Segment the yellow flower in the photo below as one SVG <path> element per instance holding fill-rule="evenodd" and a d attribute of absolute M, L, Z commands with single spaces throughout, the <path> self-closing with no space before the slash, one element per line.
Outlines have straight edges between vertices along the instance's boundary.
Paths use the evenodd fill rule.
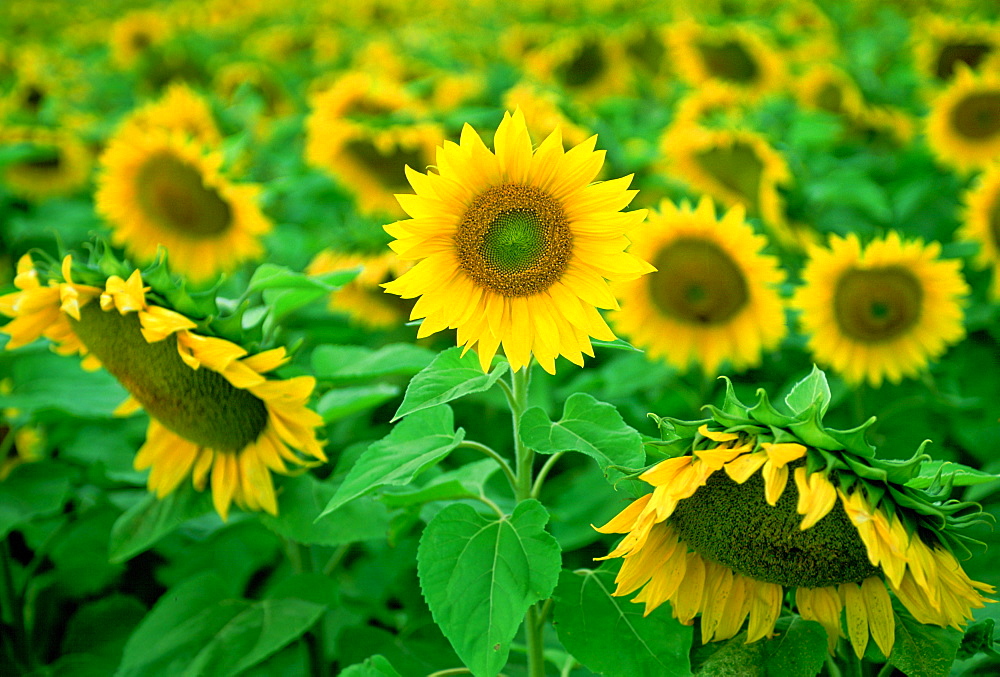
<path fill-rule="evenodd" d="M 370 329 L 388 329 L 399 326 L 407 321 L 412 304 L 384 293 L 381 285 L 397 278 L 412 266 L 407 262 L 400 261 L 394 251 L 378 255 L 350 254 L 324 250 L 311 261 L 306 271 L 311 276 L 360 266 L 363 270 L 355 279 L 340 289 L 331 293 L 329 307 L 332 311 L 345 313 L 355 322 Z"/>
<path fill-rule="evenodd" d="M 146 439 L 134 462 L 136 469 L 151 468 L 147 486 L 161 498 L 174 491 L 187 476 L 199 491 L 211 483 L 214 507 L 225 520 L 231 505 L 277 514 L 277 505 L 271 473 L 289 474 L 291 468 L 327 460 L 313 430 L 323 422 L 318 415 L 305 407 L 316 381 L 308 375 L 285 380 L 268 379 L 264 375 L 287 361 L 283 347 L 252 355 L 234 343 L 193 331 L 198 326 L 187 317 L 168 308 L 149 303 L 140 273 L 136 270 L 127 280 L 111 275 L 100 287 L 73 282 L 71 256 L 64 258 L 61 280 L 51 279 L 43 286 L 29 255 L 18 261 L 17 291 L 0 297 L 0 313 L 15 318 L 0 330 L 10 336 L 6 349 L 15 349 L 44 336 L 53 341 L 57 353 L 85 355 L 88 368 L 105 367 L 131 394 L 116 412 L 123 415 L 143 406 L 151 416 Z"/>
<path fill-rule="evenodd" d="M 130 12 L 111 26 L 110 43 L 114 62 L 121 68 L 130 68 L 154 47 L 166 41 L 172 33 L 172 28 L 166 17 L 160 12 L 149 10 L 139 10 Z"/>
<path fill-rule="evenodd" d="M 142 134 L 152 129 L 159 129 L 171 132 L 177 132 L 206 146 L 216 146 L 223 141 L 208 101 L 183 83 L 175 83 L 170 85 L 164 95 L 158 100 L 135 109 L 125 120 L 122 129 L 117 133 L 121 136 Z"/>
<path fill-rule="evenodd" d="M 0 147 L 12 144 L 24 144 L 32 149 L 30 156 L 24 159 L 7 163 L 3 168 L 0 183 L 5 184 L 13 193 L 28 199 L 43 199 L 53 196 L 71 194 L 84 186 L 90 177 L 93 161 L 90 150 L 82 140 L 67 132 L 40 128 L 11 127 L 0 131 Z"/>
<path fill-rule="evenodd" d="M 979 243 L 979 251 L 974 263 L 980 268 L 992 267 L 993 273 L 991 289 L 992 298 L 1000 300 L 1000 163 L 991 167 L 979 177 L 977 184 L 964 194 L 965 213 L 964 220 L 958 234 L 959 238 Z"/>
<path fill-rule="evenodd" d="M 960 170 L 982 169 L 1000 156 L 1000 73 L 990 73 L 977 77 L 968 68 L 959 68 L 956 78 L 933 101 L 926 122 L 927 143 L 939 161 Z"/>
<path fill-rule="evenodd" d="M 543 138 L 549 135 L 558 127 L 561 131 L 564 141 L 572 146 L 579 145 L 592 135 L 590 131 L 570 121 L 561 110 L 557 93 L 553 90 L 548 90 L 528 82 L 522 82 L 506 92 L 503 98 L 504 107 L 510 110 L 521 108 L 531 136 L 535 138 Z"/>
<path fill-rule="evenodd" d="M 532 356 L 552 374 L 559 354 L 582 366 L 582 353 L 593 355 L 589 337 L 612 341 L 614 337 L 596 308 L 618 308 L 605 280 L 632 280 L 653 268 L 624 250 L 630 242 L 624 234 L 641 223 L 646 211 L 620 212 L 637 193 L 627 189 L 631 176 L 592 185 L 603 164 L 604 151 L 594 151 L 596 136 L 566 152 L 557 129 L 533 150 L 523 114 L 505 115 L 494 137 L 495 153 L 488 150 L 472 127 L 466 124 L 459 144 L 446 142 L 437 154 L 436 171 L 423 174 L 408 169 L 407 175 L 417 194 L 396 196 L 411 218 L 384 227 L 396 240 L 389 245 L 404 260 L 419 260 L 412 269 L 384 287 L 389 292 L 407 298 L 418 298 L 410 319 L 424 318 L 417 338 L 448 328 L 456 328 L 458 344 L 477 349 L 482 368 L 486 371 L 501 344 L 514 371 L 527 366 Z"/>
<path fill-rule="evenodd" d="M 161 245 L 167 249 L 173 269 L 200 281 L 234 268 L 241 262 L 259 256 L 263 250 L 258 238 L 271 229 L 271 223 L 256 204 L 257 185 L 233 185 L 221 174 L 222 154 L 218 151 L 209 152 L 203 146 L 179 133 L 156 129 L 143 130 L 128 126 L 113 138 L 100 160 L 102 172 L 95 198 L 97 211 L 112 225 L 114 242 L 142 261 L 152 261 Z"/>
<path fill-rule="evenodd" d="M 916 66 L 923 76 L 934 85 L 945 84 L 954 78 L 961 65 L 976 71 L 992 57 L 1000 53 L 1000 32 L 997 25 L 985 22 L 966 22 L 939 15 L 929 15 L 918 22 L 913 33 L 913 47 Z"/>
<path fill-rule="evenodd" d="M 524 63 L 527 71 L 544 82 L 558 85 L 580 100 L 595 101 L 609 95 L 627 93 L 631 85 L 630 78 L 625 75 L 627 68 L 627 59 L 622 45 L 618 40 L 599 31 L 574 31 L 552 40 L 543 47 L 528 54 Z"/>
<path fill-rule="evenodd" d="M 794 93 L 803 107 L 810 110 L 817 110 L 849 118 L 859 115 L 864 104 L 861 93 L 855 82 L 845 71 L 830 63 L 822 63 L 812 67 L 797 79 Z"/>
<path fill-rule="evenodd" d="M 775 288 L 784 279 L 776 259 L 761 253 L 767 242 L 744 221 L 742 208 L 735 207 L 718 220 L 711 198 L 704 197 L 695 210 L 685 203 L 679 208 L 667 200 L 650 217 L 646 228 L 632 236 L 631 253 L 654 264 L 656 271 L 640 279 L 616 285 L 615 290 L 621 302 L 621 310 L 610 315 L 614 328 L 634 343 L 648 350 L 651 358 L 662 358 L 682 369 L 695 362 L 707 374 L 715 374 L 726 360 L 738 371 L 759 364 L 762 351 L 775 348 L 786 333 L 783 305 Z"/>
<path fill-rule="evenodd" d="M 792 304 L 803 311 L 800 320 L 805 332 L 810 335 L 808 346 L 815 360 L 840 372 L 847 381 L 856 384 L 866 380 L 877 388 L 885 378 L 895 384 L 905 377 L 913 377 L 964 335 L 962 299 L 969 291 L 960 273 L 960 262 L 939 260 L 940 245 L 936 242 L 925 246 L 920 240 L 903 242 L 897 232 L 891 232 L 886 238 L 873 241 L 863 248 L 857 236 L 831 237 L 829 250 L 815 245 L 810 251 L 810 259 L 802 274 L 804 284 L 795 294 Z"/>

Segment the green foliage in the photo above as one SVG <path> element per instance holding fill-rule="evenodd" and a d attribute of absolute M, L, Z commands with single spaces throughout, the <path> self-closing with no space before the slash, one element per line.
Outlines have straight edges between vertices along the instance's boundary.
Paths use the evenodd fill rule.
<path fill-rule="evenodd" d="M 396 413 L 393 420 L 397 420 L 415 412 L 449 402 L 469 394 L 485 391 L 492 387 L 509 369 L 507 362 L 501 362 L 494 366 L 488 374 L 483 373 L 475 353 L 469 352 L 462 356 L 462 348 L 454 347 L 442 352 L 425 368 L 412 378 L 407 389 L 402 403 Z"/>
<path fill-rule="evenodd" d="M 694 673 L 700 677 L 743 675 L 750 677 L 812 677 L 820 672 L 827 656 L 826 633 L 820 624 L 812 621 L 805 621 L 796 616 L 782 618 L 776 626 L 776 637 L 746 645 L 746 631 L 712 649 L 712 653 L 698 667 Z"/>
<path fill-rule="evenodd" d="M 210 496 L 195 490 L 190 484 L 186 483 L 161 500 L 153 494 L 147 494 L 118 518 L 111 531 L 109 550 L 109 556 L 112 562 L 122 562 L 144 551 L 185 522 L 195 517 L 206 514 L 212 510 Z"/>
<path fill-rule="evenodd" d="M 895 625 L 895 636 L 889 662 L 910 677 L 946 677 L 950 671 L 962 642 L 963 634 L 953 629 L 921 624 L 900 604 L 894 599 Z"/>
<path fill-rule="evenodd" d="M 356 664 L 348 667 L 340 673 L 342 677 L 400 677 L 399 673 L 395 670 L 386 658 L 380 655 L 376 655 L 366 660 L 361 664 Z"/>
<path fill-rule="evenodd" d="M 369 379 L 393 375 L 413 375 L 427 367 L 435 357 L 435 353 L 422 347 L 409 344 L 392 344 L 378 349 L 355 346 L 322 345 L 316 347 L 312 353 L 312 366 L 314 375 L 318 378 L 331 381 L 335 383 L 363 381 Z"/>
<path fill-rule="evenodd" d="M 15 468 L 7 479 L 0 484 L 0 536 L 5 536 L 12 530 L 35 518 L 50 515 L 60 510 L 69 498 L 72 478 L 74 474 L 71 468 L 57 462 L 42 462 L 33 464 L 28 464 Z"/>

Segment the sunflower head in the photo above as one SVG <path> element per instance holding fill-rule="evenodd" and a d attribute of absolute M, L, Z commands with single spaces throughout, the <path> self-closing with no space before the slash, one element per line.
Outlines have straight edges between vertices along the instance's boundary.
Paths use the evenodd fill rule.
<path fill-rule="evenodd" d="M 981 175 L 975 185 L 964 194 L 965 211 L 964 219 L 959 234 L 961 238 L 978 243 L 979 251 L 974 262 L 981 268 L 991 268 L 993 272 L 991 294 L 994 299 L 1000 299 L 1000 165 L 994 165 Z"/>
<path fill-rule="evenodd" d="M 958 21 L 944 16 L 930 15 L 918 23 L 913 42 L 914 54 L 917 67 L 927 80 L 935 85 L 945 84 L 954 78 L 961 67 L 977 70 L 1000 52 L 1000 40 L 995 23 Z"/>
<path fill-rule="evenodd" d="M 908 461 L 879 461 L 864 435 L 875 419 L 849 431 L 826 428 L 822 420 L 830 399 L 825 375 L 816 369 L 780 403 L 773 403 L 762 389 L 751 407 L 740 402 L 727 379 L 727 394 L 721 407 L 707 406 L 708 418 L 692 422 L 654 416 L 662 433 L 661 449 L 670 456 L 638 476 L 655 490 L 634 502 L 598 531 L 625 534 L 623 541 L 605 558 L 624 557 L 615 595 L 626 595 L 643 588 L 633 601 L 645 603 L 647 613 L 669 600 L 675 617 L 687 624 L 700 614 L 703 641 L 722 640 L 735 636 L 749 617 L 747 642 L 772 636 L 787 592 L 794 590 L 795 605 L 803 619 L 819 621 L 827 631 L 831 653 L 842 632 L 841 617 L 846 613 L 848 636 L 859 658 L 872 637 L 885 656 L 891 655 L 896 623 L 890 593 L 920 622 L 960 628 L 986 600 L 981 593 L 993 593 L 992 587 L 968 579 L 955 556 L 969 554 L 962 528 L 983 517 L 977 505 L 946 500 L 954 478 L 924 471 L 923 445 Z"/>
<path fill-rule="evenodd" d="M 982 169 L 994 162 L 1000 153 L 1000 73 L 985 73 L 978 76 L 965 66 L 958 66 L 956 78 L 932 101 L 931 110 L 926 119 L 926 132 L 928 144 L 935 155 L 942 163 L 963 171 Z"/>
<path fill-rule="evenodd" d="M 84 141 L 68 132 L 29 127 L 8 127 L 0 132 L 0 147 L 18 146 L 24 151 L 20 159 L 6 163 L 0 176 L 0 185 L 4 184 L 14 193 L 24 198 L 37 200 L 59 195 L 71 194 L 84 186 L 90 177 L 93 161 L 92 154 Z"/>

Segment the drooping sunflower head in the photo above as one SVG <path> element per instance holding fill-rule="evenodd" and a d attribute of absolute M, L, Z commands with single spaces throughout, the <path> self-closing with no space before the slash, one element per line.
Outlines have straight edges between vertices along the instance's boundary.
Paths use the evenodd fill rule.
<path fill-rule="evenodd" d="M 987 73 L 977 77 L 969 68 L 959 67 L 957 77 L 932 101 L 931 110 L 926 119 L 926 132 L 928 145 L 940 162 L 962 171 L 985 168 L 1000 155 L 1000 73 Z"/>
<path fill-rule="evenodd" d="M 222 153 L 210 150 L 183 134 L 160 129 L 143 130 L 127 125 L 112 140 L 99 160 L 102 171 L 96 196 L 96 208 L 113 229 L 113 240 L 142 262 L 151 261 L 161 246 L 167 249 L 174 269 L 196 280 L 206 280 L 262 253 L 259 237 L 271 229 L 271 223 L 256 204 L 257 185 L 231 183 L 221 172 Z"/>
<path fill-rule="evenodd" d="M 9 127 L 0 132 L 0 147 L 18 146 L 24 150 L 22 158 L 6 163 L 0 176 L 0 183 L 16 194 L 24 198 L 38 200 L 54 196 L 70 194 L 82 188 L 90 177 L 93 164 L 93 158 L 86 142 L 67 132 L 38 128 Z"/>
<path fill-rule="evenodd" d="M 961 65 L 975 71 L 1000 52 L 1000 33 L 996 24 L 981 22 L 976 23 L 957 20 L 939 15 L 930 15 L 919 21 L 914 32 L 913 46 L 915 61 L 918 69 L 925 78 L 934 85 L 948 84 L 956 75 Z"/>
<path fill-rule="evenodd" d="M 991 294 L 994 299 L 1000 299 L 1000 165 L 994 165 L 982 174 L 975 185 L 964 194 L 965 212 L 963 222 L 958 234 L 960 238 L 978 243 L 979 251 L 974 262 L 981 268 L 991 268 L 993 272 Z"/>
<path fill-rule="evenodd" d="M 851 383 L 867 382 L 877 387 L 885 380 L 896 383 L 905 377 L 913 377 L 964 336 L 962 301 L 968 290 L 960 272 L 960 261 L 939 259 L 940 247 L 936 242 L 925 245 L 918 240 L 904 242 L 896 232 L 875 240 L 863 247 L 857 235 L 830 238 L 829 249 L 819 246 L 810 249 L 810 259 L 802 273 L 803 283 L 791 303 L 802 311 L 800 322 L 809 339 L 808 347 L 818 363 L 832 367 Z"/>
<path fill-rule="evenodd" d="M 667 200 L 650 216 L 647 227 L 633 236 L 632 253 L 651 262 L 657 270 L 641 279 L 620 283 L 615 289 L 622 308 L 611 316 L 614 328 L 656 358 L 662 358 L 681 369 L 697 364 L 705 374 L 715 375 L 723 361 L 740 370 L 759 364 L 762 351 L 775 348 L 786 333 L 782 302 L 775 288 L 783 279 L 777 259 L 763 253 L 767 239 L 754 233 L 738 206 L 717 219 L 712 199 L 704 197 L 695 209 L 685 203 L 679 208 Z"/>
<path fill-rule="evenodd" d="M 736 88 L 755 97 L 775 91 L 783 85 L 785 70 L 780 57 L 762 34 L 746 25 L 731 25 L 723 27 L 713 27 L 688 21 L 676 24 L 672 29 L 669 41 L 678 74 L 691 85 L 698 86 L 710 81 Z"/>
<path fill-rule="evenodd" d="M 878 460 L 864 434 L 875 418 L 848 432 L 826 428 L 822 421 L 830 397 L 824 374 L 816 369 L 794 388 L 784 403 L 772 404 L 764 390 L 758 390 L 758 402 L 749 408 L 737 399 L 729 382 L 723 407 L 706 407 L 711 417 L 695 422 L 657 417 L 668 457 L 639 475 L 654 490 L 631 504 L 598 531 L 626 535 L 606 558 L 624 557 L 614 595 L 628 595 L 642 588 L 633 601 L 645 604 L 647 614 L 669 600 L 674 616 L 687 625 L 700 613 L 703 642 L 725 640 L 738 634 L 747 620 L 747 643 L 772 636 L 787 593 L 794 591 L 794 603 L 802 618 L 819 622 L 826 629 L 831 653 L 842 634 L 842 617 L 846 615 L 847 636 L 859 658 L 872 638 L 885 656 L 891 656 L 897 612 L 893 607 L 890 592 L 918 622 L 960 628 L 994 590 L 966 576 L 954 554 L 966 555 L 968 538 L 959 530 L 982 514 L 974 503 L 943 502 L 952 484 L 920 470 L 927 457 L 920 448 L 908 462 Z"/>
<path fill-rule="evenodd" d="M 449 328 L 458 329 L 458 344 L 476 348 L 485 371 L 501 345 L 514 371 L 527 366 L 532 356 L 551 374 L 559 354 L 582 366 L 582 353 L 593 355 L 589 336 L 611 341 L 614 337 L 596 308 L 618 308 L 605 280 L 630 280 L 653 270 L 650 265 L 624 250 L 630 243 L 625 233 L 643 222 L 645 210 L 621 213 L 637 192 L 626 189 L 632 177 L 591 184 L 603 165 L 604 151 L 595 151 L 596 136 L 565 152 L 558 128 L 534 150 L 522 112 L 506 113 L 494 137 L 495 151 L 490 151 L 470 125 L 464 127 L 459 145 L 448 141 L 438 151 L 435 170 L 423 175 L 407 167 L 407 176 L 416 193 L 396 196 L 411 218 L 384 227 L 396 240 L 389 245 L 403 259 L 420 261 L 409 271 L 385 286 L 388 292 L 407 298 L 418 298 L 410 319 L 423 319 L 418 338 Z"/>
<path fill-rule="evenodd" d="M 141 407 L 151 416 L 146 441 L 133 462 L 138 470 L 151 469 L 147 486 L 161 498 L 174 491 L 188 476 L 198 491 L 211 484 L 214 508 L 225 519 L 232 504 L 276 514 L 277 504 L 271 473 L 288 474 L 291 468 L 307 466 L 326 459 L 314 433 L 322 418 L 305 407 L 316 382 L 311 376 L 279 380 L 265 376 L 288 360 L 283 347 L 250 355 L 242 346 L 213 334 L 209 322 L 184 315 L 168 307 L 165 296 L 178 288 L 178 281 L 157 268 L 146 275 L 136 269 L 126 276 L 104 274 L 108 259 L 82 267 L 67 255 L 61 265 L 37 266 L 27 254 L 18 263 L 15 292 L 0 297 L 0 312 L 14 319 L 0 330 L 10 336 L 6 348 L 12 350 L 45 336 L 57 353 L 83 355 L 86 369 L 106 368 L 130 393 L 116 413 L 126 416 Z M 155 292 L 147 283 L 150 278 L 169 281 L 168 289 Z M 123 264 L 113 262 L 111 267 L 124 268 Z"/>

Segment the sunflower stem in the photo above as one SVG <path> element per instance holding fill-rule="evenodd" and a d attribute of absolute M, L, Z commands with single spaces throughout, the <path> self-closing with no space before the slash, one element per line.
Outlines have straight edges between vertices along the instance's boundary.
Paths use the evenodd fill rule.
<path fill-rule="evenodd" d="M 496 461 L 505 475 L 507 479 L 512 491 L 516 492 L 517 488 L 517 479 L 507 460 L 494 450 L 488 446 L 471 440 L 465 440 L 458 445 L 458 448 L 465 448 L 475 450 L 480 452 Z"/>
<path fill-rule="evenodd" d="M 311 677 L 328 677 L 329 673 L 326 659 L 323 633 L 322 628 L 323 616 L 302 636 L 307 650 Z M 314 569 L 312 549 L 307 545 L 288 540 L 287 545 L 293 567 L 297 573 L 313 573 Z"/>

